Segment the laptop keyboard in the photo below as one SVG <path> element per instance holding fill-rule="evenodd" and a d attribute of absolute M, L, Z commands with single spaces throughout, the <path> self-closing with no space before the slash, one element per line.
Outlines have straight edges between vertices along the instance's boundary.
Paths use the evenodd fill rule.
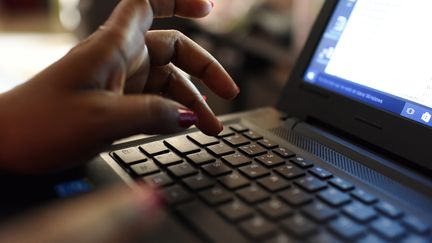
<path fill-rule="evenodd" d="M 268 139 L 240 124 L 236 124 L 225 128 L 218 137 L 210 137 L 198 132 L 141 145 L 112 152 L 111 156 L 133 177 L 161 188 L 168 203 L 176 215 L 189 224 L 206 240 L 215 241 L 243 242 L 245 238 L 251 241 L 268 242 L 405 242 L 431 242 L 431 229 L 429 225 L 388 202 L 381 200 L 347 180 L 338 177 L 323 168 Z"/>

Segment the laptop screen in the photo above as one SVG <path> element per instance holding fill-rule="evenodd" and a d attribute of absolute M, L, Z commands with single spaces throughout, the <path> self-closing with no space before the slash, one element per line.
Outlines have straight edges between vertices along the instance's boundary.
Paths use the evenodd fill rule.
<path fill-rule="evenodd" d="M 430 25 L 432 18 L 430 11 L 432 7 L 432 0 L 341 0 L 336 7 L 309 65 L 304 75 L 304 81 L 398 115 L 425 125 L 432 127 L 432 29 Z"/>

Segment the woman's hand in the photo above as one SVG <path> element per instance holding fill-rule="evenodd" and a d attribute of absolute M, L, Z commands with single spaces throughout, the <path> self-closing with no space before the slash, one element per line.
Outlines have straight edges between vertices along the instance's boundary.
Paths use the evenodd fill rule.
<path fill-rule="evenodd" d="M 129 242 L 152 242 L 152 238 L 160 234 L 164 221 L 163 213 L 161 213 L 162 205 L 159 194 L 149 187 L 137 187 L 131 188 L 116 186 L 73 199 L 62 201 L 23 215 L 0 225 L 0 242 L 17 243 L 29 242 L 36 243 L 106 243 Z"/>
<path fill-rule="evenodd" d="M 71 167 L 86 161 L 108 146 L 115 140 L 139 133 L 149 134 L 170 133 L 177 132 L 194 124 L 206 134 L 215 135 L 222 130 L 222 126 L 191 81 L 182 75 L 180 69 L 201 80 L 218 95 L 226 99 L 232 99 L 239 93 L 239 89 L 221 65 L 207 52 L 187 37 L 176 31 L 148 31 L 152 23 L 154 17 L 203 17 L 211 11 L 213 3 L 207 0 L 122 0 L 104 25 L 86 40 L 78 44 L 64 57 L 43 71 L 26 83 L 6 93 L 0 95 L 0 168 L 5 170 L 28 173 L 41 172 Z"/>

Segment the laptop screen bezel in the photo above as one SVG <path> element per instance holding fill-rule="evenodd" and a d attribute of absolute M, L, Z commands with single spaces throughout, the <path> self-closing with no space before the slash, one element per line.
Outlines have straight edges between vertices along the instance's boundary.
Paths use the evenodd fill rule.
<path fill-rule="evenodd" d="M 415 165 L 432 170 L 432 153 L 426 151 L 432 151 L 426 138 L 432 138 L 432 129 L 394 114 L 357 101 L 350 98 L 305 82 L 304 74 L 312 58 L 339 0 L 326 0 L 320 13 L 316 20 L 308 39 L 302 51 L 278 103 L 277 108 L 292 116 L 305 120 L 316 120 L 353 137 L 382 151 L 386 151 L 390 154 L 402 159 L 409 165 Z"/>

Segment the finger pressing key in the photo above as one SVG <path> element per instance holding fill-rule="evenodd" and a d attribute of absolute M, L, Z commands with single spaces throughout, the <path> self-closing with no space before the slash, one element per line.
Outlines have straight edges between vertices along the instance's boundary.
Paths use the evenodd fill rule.
<path fill-rule="evenodd" d="M 195 125 L 204 133 L 210 135 L 216 135 L 222 130 L 222 126 L 211 109 L 207 104 L 204 98 L 192 82 L 176 67 L 172 64 L 164 66 L 152 68 L 150 75 L 150 80 L 148 84 L 149 88 L 151 88 L 151 92 L 161 93 L 182 104 L 192 110 L 198 117 L 198 121 Z"/>

